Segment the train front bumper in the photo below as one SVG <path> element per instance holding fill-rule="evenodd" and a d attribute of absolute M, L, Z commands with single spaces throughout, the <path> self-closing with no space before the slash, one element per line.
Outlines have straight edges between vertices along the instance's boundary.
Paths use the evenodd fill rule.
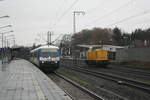
<path fill-rule="evenodd" d="M 39 68 L 44 71 L 54 71 L 59 68 L 59 61 L 55 62 L 57 61 L 50 61 L 52 62 L 46 61 L 42 61 L 41 63 L 40 61 L 40 65 Z"/>
<path fill-rule="evenodd" d="M 54 66 L 59 65 L 59 61 L 40 61 L 40 66 L 52 66 L 53 65 Z"/>

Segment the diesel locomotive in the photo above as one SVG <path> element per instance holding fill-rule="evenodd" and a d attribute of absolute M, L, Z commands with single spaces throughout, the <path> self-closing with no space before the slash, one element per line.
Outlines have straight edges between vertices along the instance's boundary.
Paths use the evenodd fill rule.
<path fill-rule="evenodd" d="M 85 62 L 89 65 L 92 65 L 106 67 L 109 63 L 109 51 L 108 50 L 98 49 L 93 49 L 95 50 L 91 49 L 87 51 L 86 56 Z"/>

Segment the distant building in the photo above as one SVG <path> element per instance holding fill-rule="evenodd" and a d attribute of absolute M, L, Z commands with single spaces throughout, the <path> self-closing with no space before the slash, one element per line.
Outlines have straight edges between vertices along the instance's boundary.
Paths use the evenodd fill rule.
<path fill-rule="evenodd" d="M 150 41 L 148 40 L 134 40 L 131 45 L 131 47 L 150 47 Z"/>
<path fill-rule="evenodd" d="M 119 48 L 126 48 L 124 46 L 120 46 L 108 45 L 77 45 L 78 47 L 85 48 L 89 48 L 87 49 L 91 48 L 95 49 L 93 48 L 100 48 L 106 50 L 112 51 L 113 52 L 117 52 L 115 51 Z"/>

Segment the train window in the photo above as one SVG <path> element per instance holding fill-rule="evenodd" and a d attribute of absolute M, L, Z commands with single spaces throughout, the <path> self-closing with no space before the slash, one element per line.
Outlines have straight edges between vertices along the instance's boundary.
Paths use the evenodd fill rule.
<path fill-rule="evenodd" d="M 34 51 L 34 57 L 36 57 L 36 53 Z"/>
<path fill-rule="evenodd" d="M 41 52 L 57 52 L 57 49 L 42 49 Z"/>
<path fill-rule="evenodd" d="M 43 52 L 42 51 L 41 56 L 46 57 L 50 57 L 48 56 L 53 57 L 57 57 L 58 56 L 58 52 Z"/>
<path fill-rule="evenodd" d="M 31 53 L 30 56 L 33 57 L 33 53 Z"/>

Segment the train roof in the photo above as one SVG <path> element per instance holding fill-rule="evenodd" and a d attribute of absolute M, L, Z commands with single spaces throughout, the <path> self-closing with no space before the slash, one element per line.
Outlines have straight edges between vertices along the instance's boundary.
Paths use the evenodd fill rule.
<path fill-rule="evenodd" d="M 107 45 L 77 45 L 78 47 L 90 49 L 98 49 L 109 50 L 115 52 L 116 52 L 117 49 L 121 49 L 125 48 L 125 46 L 121 46 Z"/>
<path fill-rule="evenodd" d="M 45 46 L 41 46 L 30 51 L 31 52 L 38 51 L 36 50 L 43 49 L 48 49 L 46 48 L 53 49 L 59 49 L 59 47 L 51 45 L 43 45 Z"/>

